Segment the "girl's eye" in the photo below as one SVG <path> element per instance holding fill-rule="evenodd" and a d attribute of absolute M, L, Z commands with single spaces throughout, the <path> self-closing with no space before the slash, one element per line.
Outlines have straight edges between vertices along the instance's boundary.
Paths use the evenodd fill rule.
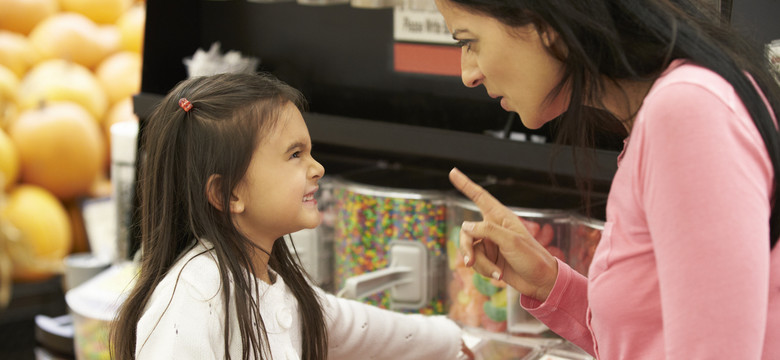
<path fill-rule="evenodd" d="M 456 44 L 457 46 L 462 48 L 465 47 L 467 51 L 470 51 L 471 49 L 472 40 L 468 39 L 460 39 L 462 40 L 458 40 Z"/>
<path fill-rule="evenodd" d="M 300 151 L 297 151 L 293 153 L 290 158 L 299 158 L 301 153 Z"/>

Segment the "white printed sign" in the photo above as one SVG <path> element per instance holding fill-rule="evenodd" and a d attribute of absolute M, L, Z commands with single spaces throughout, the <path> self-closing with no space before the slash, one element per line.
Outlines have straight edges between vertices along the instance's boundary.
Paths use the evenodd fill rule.
<path fill-rule="evenodd" d="M 433 0 L 403 0 L 394 9 L 394 40 L 399 41 L 403 41 L 438 44 L 454 44 L 455 42 L 447 28 L 444 19 L 437 9 Z"/>
<path fill-rule="evenodd" d="M 767 51 L 770 63 L 773 64 L 777 72 L 780 72 L 780 38 L 767 44 Z"/>

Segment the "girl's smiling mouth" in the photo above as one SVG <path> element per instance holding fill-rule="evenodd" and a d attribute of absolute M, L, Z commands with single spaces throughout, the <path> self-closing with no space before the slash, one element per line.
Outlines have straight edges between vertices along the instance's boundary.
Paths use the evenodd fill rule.
<path fill-rule="evenodd" d="M 312 203 L 316 205 L 317 202 L 315 198 L 315 194 L 317 190 L 316 187 L 314 190 L 304 195 L 303 200 L 304 203 Z"/>

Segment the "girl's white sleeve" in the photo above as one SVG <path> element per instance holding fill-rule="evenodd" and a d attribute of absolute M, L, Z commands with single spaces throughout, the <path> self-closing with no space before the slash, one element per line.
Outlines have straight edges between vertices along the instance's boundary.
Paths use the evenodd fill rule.
<path fill-rule="evenodd" d="M 363 360 L 370 359 L 378 360 L 385 359 L 438 359 L 442 360 L 455 359 L 461 348 L 461 330 L 458 325 L 444 316 L 428 316 L 417 314 L 404 314 L 351 300 L 336 297 L 317 289 L 323 304 L 329 336 L 329 358 L 342 360 L 357 359 Z"/>

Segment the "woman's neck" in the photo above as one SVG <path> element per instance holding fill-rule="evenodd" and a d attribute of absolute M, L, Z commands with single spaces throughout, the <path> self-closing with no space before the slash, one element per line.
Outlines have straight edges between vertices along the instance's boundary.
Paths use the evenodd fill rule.
<path fill-rule="evenodd" d="M 602 101 L 604 109 L 608 111 L 618 118 L 625 127 L 628 133 L 630 134 L 636 115 L 641 107 L 645 97 L 653 85 L 653 81 L 621 80 L 613 80 L 605 78 L 602 83 L 604 87 L 604 94 Z"/>

